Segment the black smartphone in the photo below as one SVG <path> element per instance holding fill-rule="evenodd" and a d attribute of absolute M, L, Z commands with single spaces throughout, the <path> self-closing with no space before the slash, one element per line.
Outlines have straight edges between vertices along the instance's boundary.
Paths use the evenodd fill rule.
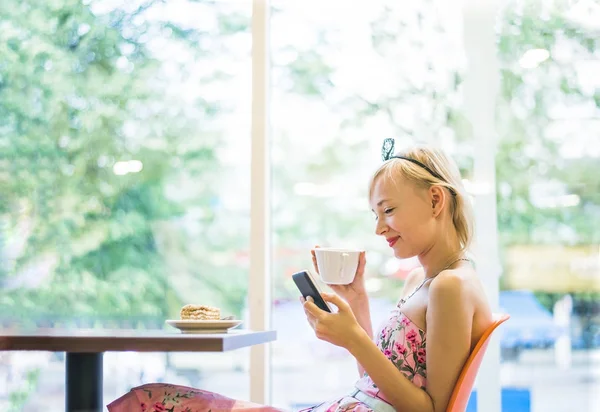
<path fill-rule="evenodd" d="M 304 298 L 306 299 L 308 296 L 312 297 L 313 301 L 319 308 L 323 310 L 331 313 L 332 311 L 328 305 L 323 299 L 320 291 L 316 283 L 307 271 L 302 271 L 292 275 L 293 280 Z"/>

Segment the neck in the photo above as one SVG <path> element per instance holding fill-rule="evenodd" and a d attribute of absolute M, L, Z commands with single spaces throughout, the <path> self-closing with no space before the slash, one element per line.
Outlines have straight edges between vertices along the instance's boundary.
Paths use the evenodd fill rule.
<path fill-rule="evenodd" d="M 425 251 L 418 256 L 418 258 L 425 272 L 425 277 L 428 278 L 435 277 L 440 272 L 446 268 L 458 259 L 463 257 L 464 253 L 461 251 L 458 240 L 455 236 L 454 240 L 444 236 L 440 236 L 438 241 Z"/>

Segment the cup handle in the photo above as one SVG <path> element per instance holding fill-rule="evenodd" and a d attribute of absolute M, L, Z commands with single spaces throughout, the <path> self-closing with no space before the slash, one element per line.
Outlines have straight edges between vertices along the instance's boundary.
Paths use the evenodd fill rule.
<path fill-rule="evenodd" d="M 345 265 L 345 259 L 350 255 L 346 253 L 342 253 L 341 256 L 341 258 L 342 260 L 339 275 L 341 280 L 344 276 L 343 272 Z"/>

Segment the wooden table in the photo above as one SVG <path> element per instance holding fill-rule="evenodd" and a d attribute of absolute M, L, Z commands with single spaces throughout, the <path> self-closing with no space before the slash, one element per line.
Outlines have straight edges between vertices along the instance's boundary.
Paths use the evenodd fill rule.
<path fill-rule="evenodd" d="M 0 351 L 41 351 L 66 352 L 66 412 L 99 412 L 103 410 L 102 389 L 103 353 L 110 351 L 166 352 L 222 352 L 269 342 L 276 339 L 276 331 L 260 331 L 237 330 L 222 334 L 183 334 L 176 332 L 158 330 L 154 331 L 130 330 L 70 330 L 50 329 L 27 332 L 13 331 L 0 331 Z"/>

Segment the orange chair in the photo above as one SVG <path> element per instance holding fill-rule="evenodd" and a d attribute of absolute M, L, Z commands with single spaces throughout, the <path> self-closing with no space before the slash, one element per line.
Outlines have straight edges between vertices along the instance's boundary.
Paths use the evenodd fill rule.
<path fill-rule="evenodd" d="M 501 324 L 511 317 L 507 314 L 495 314 L 492 325 L 489 326 L 480 339 L 466 361 L 460 374 L 452 394 L 447 408 L 447 412 L 465 412 L 474 384 L 475 379 L 484 356 L 493 331 Z"/>

